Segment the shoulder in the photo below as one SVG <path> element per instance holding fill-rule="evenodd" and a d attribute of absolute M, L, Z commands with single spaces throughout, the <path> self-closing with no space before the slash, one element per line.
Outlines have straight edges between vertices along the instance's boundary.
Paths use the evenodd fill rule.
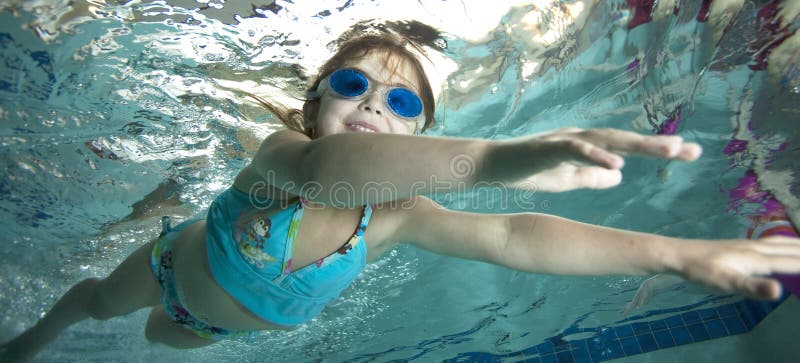
<path fill-rule="evenodd" d="M 275 132 L 267 136 L 261 143 L 250 164 L 241 170 L 233 183 L 236 188 L 243 191 L 251 191 L 258 189 L 257 194 L 279 196 L 275 199 L 288 199 L 297 197 L 297 195 L 283 188 L 277 187 L 276 183 L 282 179 L 284 185 L 298 184 L 297 169 L 302 167 L 302 151 L 305 144 L 311 140 L 307 135 L 290 129 L 283 129 Z"/>
<path fill-rule="evenodd" d="M 253 158 L 253 164 L 259 165 L 264 163 L 271 164 L 280 164 L 287 160 L 293 162 L 295 158 L 302 155 L 304 150 L 308 143 L 312 141 L 310 137 L 300 132 L 289 129 L 284 129 L 272 133 L 263 140 Z M 275 165 L 277 168 L 281 165 Z"/>
<path fill-rule="evenodd" d="M 294 130 L 288 129 L 283 129 L 278 131 L 274 132 L 269 135 L 262 141 L 262 146 L 266 143 L 286 142 L 290 142 L 294 141 L 296 142 L 311 141 L 310 137 L 300 132 Z"/>

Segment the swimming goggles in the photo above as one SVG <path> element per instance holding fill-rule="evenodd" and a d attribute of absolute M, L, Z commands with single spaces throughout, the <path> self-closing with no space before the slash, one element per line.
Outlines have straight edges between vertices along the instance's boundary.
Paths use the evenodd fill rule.
<path fill-rule="evenodd" d="M 314 96 L 321 96 L 325 90 L 330 90 L 332 95 L 339 98 L 355 100 L 363 99 L 367 96 L 370 89 L 370 81 L 368 77 L 360 71 L 355 69 L 346 68 L 334 71 L 329 76 L 322 80 Z M 423 105 L 421 99 L 411 90 L 405 87 L 382 85 L 375 91 L 382 91 L 384 95 L 383 99 L 387 109 L 400 118 L 409 121 L 418 121 L 423 110 Z"/>

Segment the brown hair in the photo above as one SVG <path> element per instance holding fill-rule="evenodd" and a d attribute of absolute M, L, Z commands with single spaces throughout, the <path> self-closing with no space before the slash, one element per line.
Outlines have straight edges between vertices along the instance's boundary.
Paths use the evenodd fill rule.
<path fill-rule="evenodd" d="M 425 54 L 419 46 L 405 38 L 389 33 L 381 33 L 355 37 L 343 43 L 336 52 L 321 68 L 315 80 L 307 90 L 312 91 L 316 90 L 322 80 L 336 70 L 342 68 L 349 62 L 359 60 L 374 52 L 384 52 L 384 64 L 388 69 L 391 61 L 396 60 L 409 63 L 417 76 L 416 82 L 420 87 L 420 95 L 424 108 L 425 122 L 420 132 L 433 126 L 435 122 L 434 118 L 435 102 L 430 82 L 419 59 L 405 46 L 410 46 L 416 49 L 423 55 Z M 316 117 L 315 113 L 319 104 L 319 99 L 306 99 L 302 111 L 275 104 L 257 96 L 251 95 L 284 123 L 288 128 L 305 134 L 312 138 L 314 129 L 306 127 L 305 121 Z"/>

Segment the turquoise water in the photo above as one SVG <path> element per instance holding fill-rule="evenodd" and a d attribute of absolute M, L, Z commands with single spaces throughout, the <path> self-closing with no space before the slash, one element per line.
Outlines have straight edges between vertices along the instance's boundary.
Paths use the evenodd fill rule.
<path fill-rule="evenodd" d="M 386 3 L 345 1 L 308 7 L 287 3 L 242 8 L 216 1 L 181 1 L 170 7 L 156 2 L 78 2 L 52 5 L 34 1 L 0 1 L 0 162 L 4 171 L 0 191 L 0 217 L 4 234 L 0 239 L 0 308 L 6 312 L 0 321 L 0 342 L 30 326 L 70 286 L 84 277 L 105 275 L 140 244 L 156 235 L 161 213 L 187 217 L 208 205 L 215 195 L 228 186 L 253 150 L 252 143 L 281 126 L 244 93 L 302 95 L 304 85 L 297 77 L 313 73 L 342 29 L 358 20 L 404 15 Z M 528 193 L 439 195 L 435 198 L 450 208 L 488 212 L 526 211 L 550 213 L 587 222 L 673 236 L 723 238 L 743 236 L 749 224 L 741 211 L 731 210 L 728 193 L 747 170 L 758 170 L 762 181 L 793 212 L 797 207 L 797 129 L 799 73 L 796 48 L 786 62 L 772 61 L 768 70 L 751 70 L 765 37 L 755 24 L 762 2 L 748 2 L 698 23 L 699 4 L 659 3 L 650 22 L 628 29 L 635 16 L 626 2 L 558 2 L 546 5 L 510 4 L 488 9 L 465 3 L 429 1 L 405 5 L 414 17 L 443 29 L 442 52 L 431 50 L 438 75 L 446 81 L 432 135 L 501 139 L 569 126 L 619 128 L 655 134 L 680 108 L 681 122 L 676 133 L 705 147 L 702 160 L 689 164 L 630 158 L 622 186 L 609 190 L 558 194 Z M 148 344 L 142 334 L 147 311 L 105 322 L 88 321 L 74 326 L 38 357 L 43 361 L 150 361 L 154 360 L 213 361 L 230 358 L 246 361 L 448 359 L 465 352 L 507 354 L 524 350 L 575 327 L 585 330 L 574 338 L 586 338 L 625 319 L 619 312 L 645 277 L 559 277 L 520 273 L 485 264 L 443 257 L 402 246 L 369 267 L 343 297 L 313 322 L 292 333 L 269 333 L 253 342 L 227 342 L 184 353 Z M 658 297 L 629 321 L 645 321 L 665 317 L 664 309 L 713 307 L 740 300 L 681 286 Z M 745 152 L 727 156 L 723 151 L 732 138 L 750 141 Z M 148 214 L 146 200 L 167 198 L 171 202 Z"/>

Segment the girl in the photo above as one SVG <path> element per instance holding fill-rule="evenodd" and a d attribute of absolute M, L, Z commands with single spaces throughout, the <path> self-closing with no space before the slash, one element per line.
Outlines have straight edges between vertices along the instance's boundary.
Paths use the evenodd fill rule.
<path fill-rule="evenodd" d="M 719 291 L 740 293 L 760 299 L 778 299 L 782 286 L 766 274 L 800 272 L 800 243 L 795 239 L 777 237 L 758 241 L 745 240 L 721 242 L 686 240 L 605 228 L 541 214 L 480 214 L 446 210 L 423 195 L 463 190 L 487 182 L 548 191 L 611 187 L 620 183 L 623 153 L 689 161 L 699 158 L 700 147 L 675 136 L 645 136 L 621 131 L 569 129 L 501 141 L 415 136 L 433 125 L 434 97 L 420 61 L 398 37 L 385 35 L 360 37 L 342 45 L 336 54 L 325 64 L 311 88 L 301 113 L 267 104 L 290 128 L 267 136 L 252 161 L 203 214 L 172 228 L 166 218 L 162 235 L 139 248 L 105 279 L 87 279 L 73 286 L 37 324 L 2 348 L 2 361 L 27 360 L 68 326 L 88 317 L 106 319 L 151 307 L 144 335 L 150 340 L 178 348 L 199 347 L 259 330 L 284 329 L 309 321 L 342 292 L 370 260 L 402 241 L 442 254 L 484 261 L 523 271 L 558 274 L 637 274 L 670 273 Z M 473 168 L 452 170 L 451 164 L 466 159 Z"/>

